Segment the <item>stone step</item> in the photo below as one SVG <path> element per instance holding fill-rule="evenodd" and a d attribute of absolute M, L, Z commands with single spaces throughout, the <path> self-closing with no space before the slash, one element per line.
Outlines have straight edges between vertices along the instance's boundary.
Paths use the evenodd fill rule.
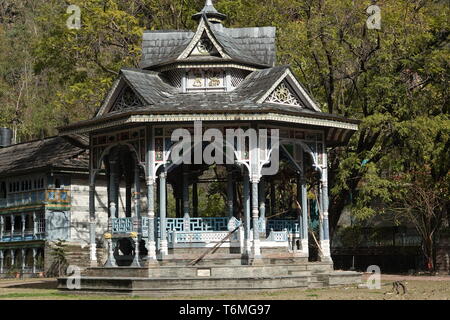
<path fill-rule="evenodd" d="M 309 281 L 308 284 L 308 288 L 322 288 L 326 287 L 325 283 L 321 281 Z"/>
<path fill-rule="evenodd" d="M 82 277 L 81 282 L 82 292 L 104 292 L 129 293 L 139 295 L 151 295 L 155 294 L 159 296 L 167 294 L 209 294 L 216 294 L 222 290 L 226 292 L 235 291 L 258 290 L 286 289 L 289 288 L 308 288 L 308 276 L 290 276 L 288 277 L 275 277 L 223 278 L 164 278 L 146 279 L 108 278 Z M 60 278 L 58 281 L 58 289 L 67 291 L 66 278 Z M 77 291 L 70 290 L 70 293 L 77 293 Z"/>

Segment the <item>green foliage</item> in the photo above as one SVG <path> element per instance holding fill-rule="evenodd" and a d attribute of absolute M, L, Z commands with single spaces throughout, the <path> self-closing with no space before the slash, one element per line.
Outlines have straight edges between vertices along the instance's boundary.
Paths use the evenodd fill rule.
<path fill-rule="evenodd" d="M 228 15 L 227 27 L 277 26 L 278 64 L 289 64 L 301 81 L 317 100 L 323 111 L 361 120 L 360 130 L 353 136 L 348 146 L 335 148 L 330 152 L 329 183 L 332 197 L 330 203 L 330 227 L 333 234 L 343 208 L 350 205 L 354 215 L 361 219 L 388 212 L 387 208 L 403 196 L 397 190 L 393 179 L 402 174 L 412 175 L 423 167 L 429 169 L 431 186 L 443 182 L 449 171 L 449 66 L 450 60 L 448 2 L 415 0 L 377 1 L 381 9 L 381 30 L 368 30 L 366 9 L 373 1 L 335 0 L 220 0 L 215 2 L 216 8 Z M 55 127 L 93 116 L 121 67 L 138 67 L 143 29 L 194 29 L 196 24 L 189 17 L 203 7 L 204 0 L 73 0 L 82 10 L 82 27 L 79 31 L 66 29 L 67 3 L 56 0 L 4 0 L 0 6 L 0 125 L 17 128 L 18 141 L 56 134 Z M 200 196 L 205 203 L 211 202 L 207 215 L 222 209 L 222 203 L 209 192 Z M 290 207 L 290 190 L 281 190 L 280 196 L 284 207 Z"/>
<path fill-rule="evenodd" d="M 67 269 L 68 263 L 66 258 L 67 254 L 66 249 L 67 245 L 65 240 L 58 239 L 58 240 L 52 243 L 52 246 L 50 254 L 53 258 L 53 260 L 52 264 L 48 273 L 51 276 L 60 276 L 64 274 L 66 269 Z"/>

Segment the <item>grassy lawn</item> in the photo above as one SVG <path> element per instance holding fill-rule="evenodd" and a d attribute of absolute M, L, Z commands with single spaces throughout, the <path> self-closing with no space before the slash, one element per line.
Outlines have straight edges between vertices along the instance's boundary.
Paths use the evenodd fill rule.
<path fill-rule="evenodd" d="M 381 289 L 377 290 L 359 289 L 354 286 L 320 289 L 294 289 L 274 291 L 263 291 L 256 293 L 226 294 L 210 296 L 174 297 L 165 297 L 164 299 L 174 300 L 178 299 L 213 300 L 211 299 L 230 300 L 300 300 L 450 300 L 450 280 L 435 281 L 421 280 L 409 280 L 404 282 L 407 287 L 407 293 L 404 295 L 398 295 L 392 292 L 392 281 L 383 281 Z M 0 300 L 119 300 L 127 300 L 158 299 L 158 298 L 105 295 L 78 295 L 61 293 L 54 289 L 54 282 L 48 281 L 38 284 L 31 284 L 31 280 L 15 281 L 13 282 L 19 286 L 11 287 L 12 281 L 1 280 L 0 283 Z"/>

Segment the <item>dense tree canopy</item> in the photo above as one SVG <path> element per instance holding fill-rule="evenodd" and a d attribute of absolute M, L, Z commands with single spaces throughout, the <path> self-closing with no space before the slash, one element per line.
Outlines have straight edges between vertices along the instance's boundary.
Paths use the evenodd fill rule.
<path fill-rule="evenodd" d="M 326 112 L 362 120 L 360 131 L 354 135 L 348 146 L 332 150 L 330 157 L 331 203 L 330 221 L 331 233 L 336 228 L 342 209 L 350 204 L 354 214 L 361 218 L 384 212 L 400 195 L 398 182 L 413 182 L 415 175 L 427 173 L 430 188 L 439 185 L 439 190 L 448 196 L 449 146 L 449 80 L 450 76 L 449 17 L 449 1 L 425 0 L 381 0 L 376 3 L 381 9 L 381 29 L 368 29 L 366 9 L 372 1 L 339 0 L 218 0 L 215 7 L 228 15 L 227 26 L 236 27 L 273 25 L 277 27 L 278 64 L 289 64 Z M 1 0 L 0 5 L 0 125 L 17 128 L 18 141 L 55 134 L 55 127 L 92 116 L 121 67 L 139 65 L 141 34 L 146 29 L 193 29 L 196 23 L 189 18 L 203 6 L 204 0 L 71 0 Z M 65 26 L 69 15 L 65 11 L 70 3 L 81 7 L 82 25 L 81 30 L 70 30 Z M 373 201 L 385 202 L 388 206 L 374 209 Z M 443 210 L 449 206 L 447 197 Z"/>

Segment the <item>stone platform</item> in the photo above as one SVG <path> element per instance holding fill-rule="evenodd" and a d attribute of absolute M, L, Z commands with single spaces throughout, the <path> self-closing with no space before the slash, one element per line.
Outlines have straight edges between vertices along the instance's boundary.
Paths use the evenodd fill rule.
<path fill-rule="evenodd" d="M 268 291 L 293 288 L 316 288 L 345 285 L 355 285 L 361 282 L 361 274 L 356 272 L 342 271 L 333 271 L 332 263 L 322 262 L 308 262 L 301 258 L 264 258 L 259 265 L 242 265 L 240 259 L 227 258 L 219 259 L 216 255 L 213 259 L 205 259 L 195 266 L 188 266 L 188 260 L 182 259 L 171 259 L 165 260 L 153 266 L 138 268 L 134 267 L 96 268 L 88 268 L 83 274 L 81 280 L 81 290 L 68 290 L 66 284 L 67 278 L 58 278 L 58 289 L 64 292 L 77 293 L 101 293 L 143 296 L 155 296 L 162 297 L 166 296 L 207 295 L 227 293 L 248 292 L 259 290 Z"/>

